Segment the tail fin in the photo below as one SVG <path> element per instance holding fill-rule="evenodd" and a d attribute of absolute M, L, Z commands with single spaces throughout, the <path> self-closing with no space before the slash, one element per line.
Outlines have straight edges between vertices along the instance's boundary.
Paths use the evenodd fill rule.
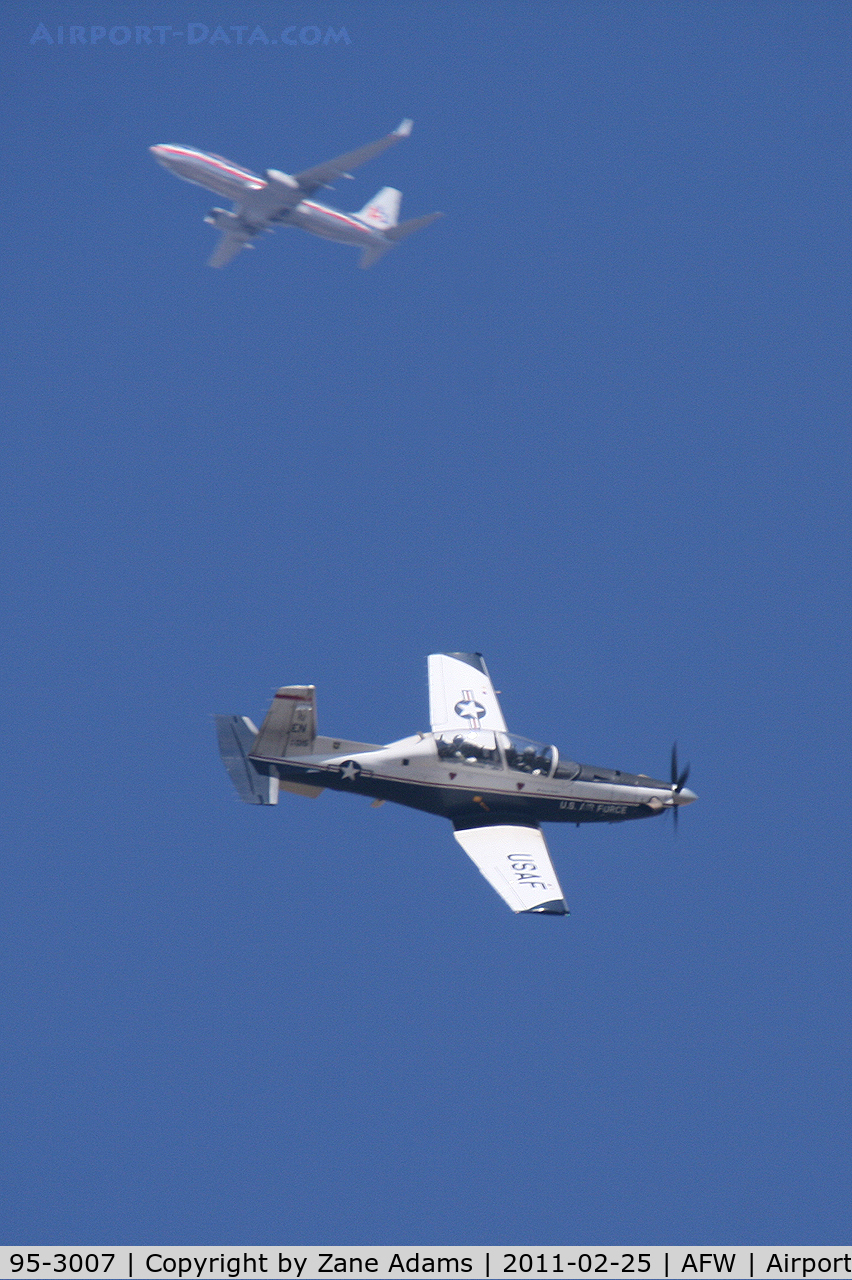
<path fill-rule="evenodd" d="M 359 219 L 376 230 L 385 231 L 397 225 L 399 211 L 402 195 L 401 191 L 387 187 L 379 191 L 356 215 Z"/>
<path fill-rule="evenodd" d="M 276 772 L 267 766 L 257 764 L 248 758 L 257 735 L 256 726 L 246 717 L 231 715 L 218 715 L 215 717 L 220 755 L 241 799 L 247 803 L 260 804 L 277 804 L 279 780 Z"/>
<path fill-rule="evenodd" d="M 316 735 L 315 686 L 290 686 L 279 689 L 275 696 L 251 750 L 252 759 L 279 760 L 292 755 L 309 754 Z"/>

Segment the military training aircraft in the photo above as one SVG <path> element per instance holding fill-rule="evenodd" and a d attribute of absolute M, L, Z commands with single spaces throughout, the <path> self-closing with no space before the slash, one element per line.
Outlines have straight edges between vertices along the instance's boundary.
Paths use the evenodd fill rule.
<path fill-rule="evenodd" d="M 418 734 L 384 746 L 316 736 L 315 686 L 290 686 L 279 689 L 259 731 L 247 716 L 216 715 L 220 754 L 241 799 L 251 804 L 277 804 L 280 789 L 315 798 L 326 788 L 373 797 L 375 806 L 389 800 L 451 819 L 456 839 L 486 879 L 514 912 L 564 915 L 568 912 L 539 822 L 614 822 L 652 816 L 696 800 L 695 794 L 685 787 L 689 766 L 678 773 L 676 749 L 672 751 L 670 783 L 565 760 L 555 747 L 509 734 L 482 655 L 443 652 L 428 657 L 431 732 Z"/>
<path fill-rule="evenodd" d="M 267 170 L 265 179 L 217 155 L 184 146 L 164 144 L 149 148 L 157 160 L 179 177 L 212 190 L 234 201 L 234 211 L 213 208 L 204 220 L 223 232 L 208 265 L 222 267 L 252 242 L 259 233 L 281 225 L 299 227 L 322 237 L 363 248 L 359 265 L 368 268 L 400 240 L 443 216 L 437 212 L 401 223 L 397 222 L 402 192 L 386 186 L 357 213 L 345 213 L 312 199 L 314 193 L 339 178 L 350 178 L 352 170 L 410 134 L 413 123 L 406 118 L 392 134 L 294 176 L 273 169 Z"/>

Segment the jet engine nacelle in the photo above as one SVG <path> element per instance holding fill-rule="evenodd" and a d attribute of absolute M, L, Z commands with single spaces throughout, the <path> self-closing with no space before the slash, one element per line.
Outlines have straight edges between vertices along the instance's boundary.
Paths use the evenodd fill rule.
<path fill-rule="evenodd" d="M 233 230 L 239 221 L 238 215 L 232 212 L 217 208 L 213 208 L 204 218 L 205 223 L 212 225 L 222 230 Z"/>

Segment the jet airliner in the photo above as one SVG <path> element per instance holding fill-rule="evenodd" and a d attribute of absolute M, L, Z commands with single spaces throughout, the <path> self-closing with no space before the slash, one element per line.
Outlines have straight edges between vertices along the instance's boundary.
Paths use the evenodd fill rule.
<path fill-rule="evenodd" d="M 271 231 L 278 226 L 296 226 L 322 237 L 362 248 L 360 266 L 369 267 L 405 237 L 443 216 L 437 212 L 399 223 L 401 191 L 390 187 L 382 188 L 360 211 L 347 213 L 315 200 L 314 193 L 340 178 L 350 178 L 352 170 L 411 134 L 412 122 L 406 118 L 392 134 L 294 176 L 270 168 L 264 178 L 220 156 L 183 145 L 162 144 L 149 148 L 156 160 L 178 176 L 233 200 L 235 208 L 231 211 L 214 207 L 204 219 L 223 233 L 208 265 L 221 268 L 264 231 Z"/>
<path fill-rule="evenodd" d="M 678 771 L 676 748 L 672 749 L 670 782 L 578 763 L 563 756 L 556 747 L 509 734 L 482 655 L 475 653 L 437 653 L 428 658 L 431 730 L 383 746 L 317 736 L 315 686 L 290 686 L 279 689 L 259 731 L 247 716 L 216 716 L 220 755 L 241 799 L 253 804 L 276 805 L 281 790 L 316 798 L 325 788 L 369 796 L 377 806 L 388 800 L 451 819 L 456 839 L 488 882 L 514 912 L 565 915 L 568 911 L 539 822 L 610 823 L 674 812 L 698 798 L 685 786 L 690 766 Z"/>

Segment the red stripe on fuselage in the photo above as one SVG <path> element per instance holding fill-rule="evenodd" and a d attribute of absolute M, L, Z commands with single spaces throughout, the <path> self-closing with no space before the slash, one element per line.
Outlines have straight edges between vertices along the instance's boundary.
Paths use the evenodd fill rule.
<path fill-rule="evenodd" d="M 232 163 L 205 153 L 201 153 L 192 149 L 167 146 L 162 147 L 166 154 L 200 161 L 212 168 L 221 170 L 223 173 L 248 180 L 259 185 L 258 189 L 267 185 L 267 183 L 251 172 L 242 170 Z"/>
<path fill-rule="evenodd" d="M 372 232 L 375 230 L 368 226 L 356 218 L 351 217 L 329 207 L 305 200 L 300 202 L 302 207 L 317 211 L 339 219 L 346 222 L 350 225 L 364 231 Z"/>

